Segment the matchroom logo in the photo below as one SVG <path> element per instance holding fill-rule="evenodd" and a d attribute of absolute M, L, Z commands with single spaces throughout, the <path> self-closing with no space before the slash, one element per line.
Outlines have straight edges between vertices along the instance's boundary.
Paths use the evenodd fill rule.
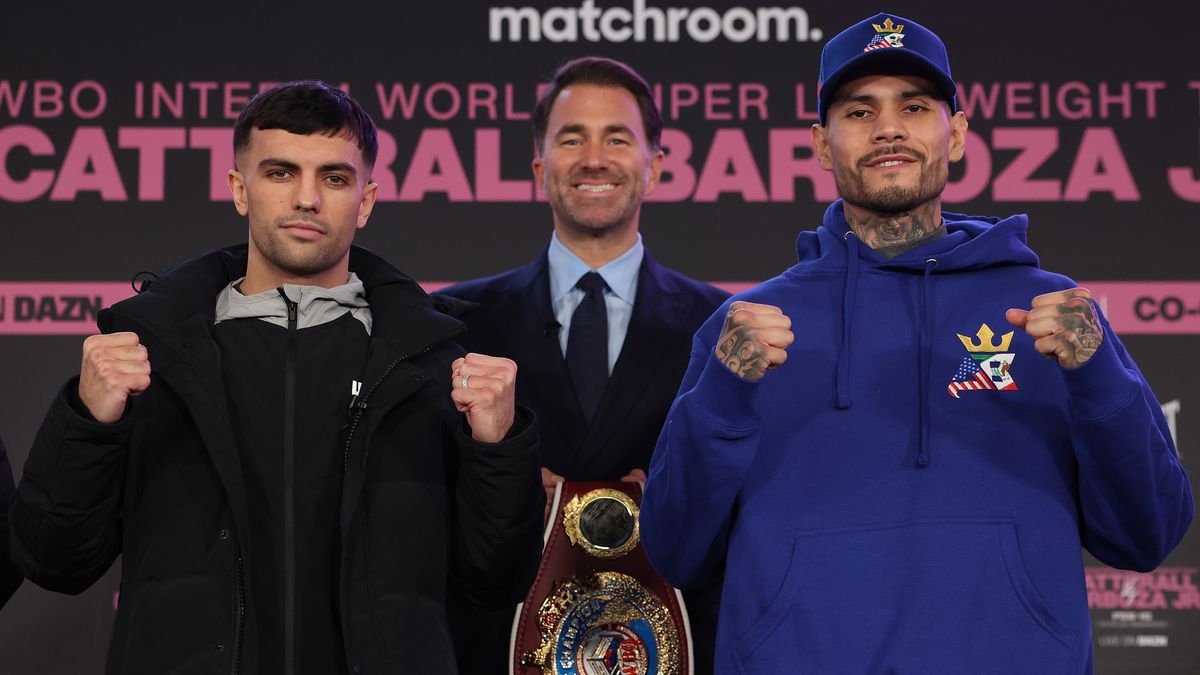
<path fill-rule="evenodd" d="M 584 0 L 579 7 L 553 7 L 542 10 L 531 7 L 493 7 L 489 9 L 489 41 L 494 42 L 580 42 L 678 42 L 685 39 L 702 43 L 712 42 L 720 38 L 732 42 L 805 42 L 822 40 L 823 30 L 810 26 L 808 13 L 801 7 L 732 7 L 722 12 L 710 7 L 649 7 L 646 0 L 633 0 L 632 7 L 597 7 L 594 0 Z"/>

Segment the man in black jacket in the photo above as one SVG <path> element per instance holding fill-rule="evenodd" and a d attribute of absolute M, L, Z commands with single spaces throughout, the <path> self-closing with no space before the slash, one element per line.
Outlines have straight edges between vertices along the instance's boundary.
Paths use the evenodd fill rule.
<path fill-rule="evenodd" d="M 320 82 L 296 82 L 256 95 L 234 125 L 235 169 L 228 174 L 234 205 L 249 220 L 250 244 L 214 252 L 177 267 L 140 294 L 100 314 L 101 335 L 86 339 L 80 377 L 63 387 L 34 442 L 11 513 L 15 560 L 29 578 L 52 591 L 81 592 L 122 554 L 121 598 L 108 658 L 109 673 L 455 673 L 445 614 L 447 593 L 479 607 L 519 601 L 537 567 L 543 502 L 533 414 L 515 407 L 515 366 L 509 359 L 462 353 L 453 341 L 464 325 L 438 311 L 416 283 L 350 241 L 372 213 L 376 187 L 369 177 L 378 150 L 374 124 L 352 98 Z"/>
<path fill-rule="evenodd" d="M 12 497 L 14 489 L 11 467 L 9 463 L 3 441 L 0 439 L 0 608 L 2 608 L 12 596 L 23 581 L 23 577 L 11 562 L 9 554 L 7 512 L 7 506 Z"/>

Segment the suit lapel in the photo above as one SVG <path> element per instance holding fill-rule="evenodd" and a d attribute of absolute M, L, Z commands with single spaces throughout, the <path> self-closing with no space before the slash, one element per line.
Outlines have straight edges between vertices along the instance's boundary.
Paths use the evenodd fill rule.
<path fill-rule="evenodd" d="M 512 351 L 513 358 L 519 365 L 518 386 L 531 394 L 545 412 L 540 421 L 544 425 L 554 424 L 559 427 L 572 455 L 578 454 L 586 425 L 570 380 L 559 341 L 557 325 L 551 302 L 547 256 L 544 252 L 537 260 L 521 269 L 513 279 L 513 285 L 496 308 L 495 319 Z M 563 458 L 550 457 L 552 463 Z"/>
<path fill-rule="evenodd" d="M 686 317 L 686 306 L 673 283 L 660 273 L 661 269 L 646 251 L 640 270 L 633 313 L 620 354 L 585 441 L 576 469 L 578 474 L 587 476 L 587 471 L 604 453 L 604 448 L 624 419 L 628 419 L 664 362 L 664 354 L 678 334 L 678 327 Z"/>

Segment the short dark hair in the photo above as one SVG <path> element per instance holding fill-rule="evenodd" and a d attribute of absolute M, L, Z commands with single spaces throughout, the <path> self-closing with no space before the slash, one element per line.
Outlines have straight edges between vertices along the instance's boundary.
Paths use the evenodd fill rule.
<path fill-rule="evenodd" d="M 341 135 L 355 142 L 361 151 L 366 165 L 373 168 L 378 152 L 377 128 L 370 117 L 354 99 L 344 92 L 321 81 L 305 80 L 284 83 L 263 91 L 253 97 L 235 121 L 233 146 L 235 154 L 248 147 L 251 129 L 279 129 L 301 135 L 320 133 L 330 137 Z"/>
<path fill-rule="evenodd" d="M 621 87 L 633 96 L 640 110 L 645 133 L 652 152 L 661 148 L 662 118 L 650 88 L 646 81 L 628 65 L 613 59 L 594 56 L 587 56 L 568 61 L 560 66 L 554 74 L 549 84 L 541 93 L 531 114 L 535 144 L 540 155 L 543 151 L 551 108 L 562 90 L 574 84 L 586 84 L 607 87 Z"/>

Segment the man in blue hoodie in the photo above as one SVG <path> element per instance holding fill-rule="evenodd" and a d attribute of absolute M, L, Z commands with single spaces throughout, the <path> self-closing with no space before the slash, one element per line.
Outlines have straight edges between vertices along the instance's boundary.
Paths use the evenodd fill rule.
<path fill-rule="evenodd" d="M 732 299 L 697 332 L 689 367 L 652 459 L 641 520 L 645 548 L 660 573 L 683 588 L 726 566 L 717 643 L 717 673 L 1091 673 L 1091 636 L 1080 546 L 1111 566 L 1145 571 L 1156 567 L 1179 542 L 1193 516 L 1192 494 L 1155 396 L 1085 289 L 1066 277 L 1043 271 L 1026 243 L 1027 217 L 969 217 L 940 210 L 949 163 L 962 158 L 967 127 L 943 44 L 935 34 L 903 17 L 881 13 L 843 31 L 824 48 L 814 148 L 823 167 L 834 173 L 842 199 L 829 206 L 822 227 L 798 237 L 799 262 L 781 275 Z"/>

